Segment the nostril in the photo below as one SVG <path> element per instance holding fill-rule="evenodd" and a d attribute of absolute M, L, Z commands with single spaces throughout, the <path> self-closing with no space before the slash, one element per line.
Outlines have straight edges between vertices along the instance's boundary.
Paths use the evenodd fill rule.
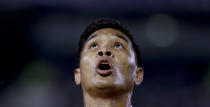
<path fill-rule="evenodd" d="M 106 54 L 107 56 L 111 56 L 111 52 L 109 51 L 107 51 Z"/>
<path fill-rule="evenodd" d="M 99 56 L 103 56 L 103 52 L 99 51 L 101 52 L 98 52 L 98 54 Z"/>

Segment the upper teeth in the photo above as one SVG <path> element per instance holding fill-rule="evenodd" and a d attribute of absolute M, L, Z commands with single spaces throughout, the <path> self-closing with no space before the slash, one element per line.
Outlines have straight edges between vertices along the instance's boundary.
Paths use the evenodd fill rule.
<path fill-rule="evenodd" d="M 102 64 L 109 64 L 106 62 L 102 62 Z"/>

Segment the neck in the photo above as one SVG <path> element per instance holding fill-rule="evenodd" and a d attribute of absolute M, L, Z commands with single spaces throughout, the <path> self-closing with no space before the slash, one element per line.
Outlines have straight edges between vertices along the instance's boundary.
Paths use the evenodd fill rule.
<path fill-rule="evenodd" d="M 106 97 L 107 98 L 102 97 L 92 96 L 87 93 L 84 93 L 84 107 L 131 107 L 131 93 L 127 93 L 123 95 L 118 96 Z"/>

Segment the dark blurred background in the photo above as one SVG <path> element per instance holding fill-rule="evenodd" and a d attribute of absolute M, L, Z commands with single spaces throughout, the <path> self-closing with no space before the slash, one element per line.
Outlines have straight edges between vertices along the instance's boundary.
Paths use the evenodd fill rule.
<path fill-rule="evenodd" d="M 145 71 L 144 80 L 142 84 L 134 89 L 132 104 L 135 107 L 210 107 L 210 12 L 210 1 L 206 0 L 108 0 L 104 1 L 100 0 L 54 0 L 50 1 L 36 0 L 0 0 L 0 33 L 1 37 L 0 41 L 1 53 L 0 84 L 0 107 L 83 107 L 83 102 L 81 86 L 76 86 L 74 82 L 74 76 L 73 72 L 77 65 L 77 49 L 80 36 L 86 26 L 93 21 L 102 18 L 114 18 L 119 20 L 129 28 L 141 50 L 143 61 L 143 66 Z"/>

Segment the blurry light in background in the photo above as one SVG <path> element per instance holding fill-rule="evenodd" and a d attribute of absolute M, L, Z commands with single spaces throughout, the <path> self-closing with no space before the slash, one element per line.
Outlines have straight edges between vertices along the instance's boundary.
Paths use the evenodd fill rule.
<path fill-rule="evenodd" d="M 151 16 L 148 20 L 146 24 L 146 29 L 145 27 L 146 35 L 147 37 L 150 42 L 156 46 L 161 47 L 168 47 L 173 44 L 176 40 L 178 36 L 179 32 L 178 27 L 178 25 L 175 19 L 174 19 L 170 16 L 163 14 L 158 14 Z"/>
<path fill-rule="evenodd" d="M 17 82 L 17 85 L 13 86 L 12 88 L 8 89 L 8 92 L 6 92 L 6 97 L 5 95 L 4 99 L 6 106 L 2 106 L 2 104 L 1 103 L 1 107 L 55 107 L 53 106 L 52 105 L 52 97 L 53 87 L 55 87 L 56 77 L 56 73 L 55 73 L 58 69 L 56 66 L 45 60 L 43 60 L 37 59 L 30 62 L 23 68 L 20 76 Z"/>
<path fill-rule="evenodd" d="M 55 74 L 54 74 L 56 69 L 55 68 L 55 67 L 51 65 L 51 64 L 46 61 L 38 60 L 30 62 L 27 66 L 26 65 L 23 69 L 22 75 L 20 77 L 20 83 L 25 87 L 26 87 L 30 88 L 31 86 L 34 87 L 39 86 L 37 87 L 42 86 L 49 87 L 53 85 L 53 82 L 55 78 Z"/>

